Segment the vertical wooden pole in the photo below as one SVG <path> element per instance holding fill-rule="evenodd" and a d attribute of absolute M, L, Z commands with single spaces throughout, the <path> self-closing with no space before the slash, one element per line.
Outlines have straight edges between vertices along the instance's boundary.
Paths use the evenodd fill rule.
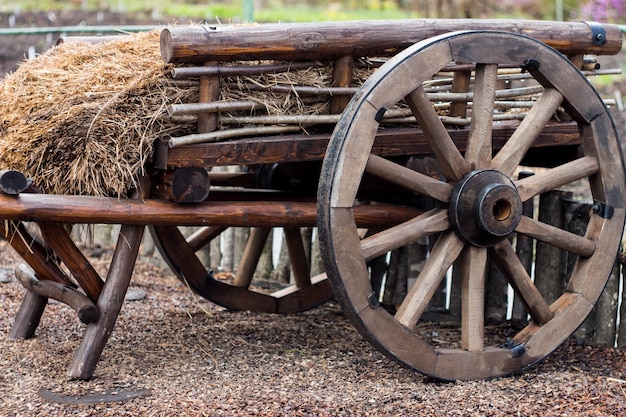
<path fill-rule="evenodd" d="M 594 329 L 593 346 L 612 348 L 615 344 L 617 325 L 617 313 L 619 289 L 619 278 L 620 272 L 619 263 L 616 262 L 610 276 L 604 289 L 594 308 Z"/>
<path fill-rule="evenodd" d="M 471 72 L 469 71 L 454 71 L 451 87 L 451 92 L 456 93 L 464 93 L 469 91 L 470 86 Z M 467 107 L 467 102 L 452 102 L 450 108 L 450 117 L 466 117 Z"/>
<path fill-rule="evenodd" d="M 620 311 L 620 320 L 618 332 L 617 347 L 620 349 L 626 349 L 626 290 L 624 290 L 626 287 L 625 267 L 624 269 L 625 261 L 623 249 L 620 254 L 619 259 L 620 268 L 622 272 L 621 276 L 622 286 L 622 293 Z"/>
<path fill-rule="evenodd" d="M 67 373 L 71 378 L 82 379 L 90 379 L 93 375 L 94 371 L 119 314 L 132 274 L 145 226 L 123 225 L 116 246 L 103 289 L 97 302 L 99 317 L 95 322 L 88 325 L 80 345 L 75 353 Z"/>
<path fill-rule="evenodd" d="M 209 76 L 200 76 L 199 95 L 199 103 L 217 101 L 220 96 L 220 76 L 211 75 Z M 214 113 L 199 113 L 197 121 L 197 133 L 205 133 L 214 131 L 217 127 L 217 120 L 218 114 L 213 112 Z M 205 66 L 215 66 L 220 63 L 212 61 L 205 64 Z"/>
<path fill-rule="evenodd" d="M 353 68 L 353 64 L 354 60 L 352 56 L 345 56 L 338 58 L 334 61 L 332 87 L 348 87 L 352 84 Z M 330 105 L 329 114 L 338 114 L 342 113 L 351 98 L 345 95 L 339 95 L 337 96 L 333 96 L 330 101 Z"/>

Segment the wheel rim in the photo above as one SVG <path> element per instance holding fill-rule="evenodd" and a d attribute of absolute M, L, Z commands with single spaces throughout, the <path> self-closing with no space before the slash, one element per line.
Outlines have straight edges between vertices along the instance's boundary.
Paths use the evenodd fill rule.
<path fill-rule="evenodd" d="M 246 310 L 258 312 L 288 314 L 309 310 L 331 299 L 333 294 L 325 274 L 314 277 L 301 278 L 295 284 L 270 293 L 252 287 L 252 275 L 259 259 L 253 254 L 246 260 L 246 251 L 238 269 L 246 268 L 246 278 L 236 277 L 233 284 L 214 279 L 195 253 L 205 246 L 226 228 L 204 228 L 205 236 L 200 243 L 187 240 L 177 227 L 167 226 L 151 226 L 150 231 L 163 258 L 177 277 L 199 295 L 219 305 L 232 310 Z M 258 255 L 268 235 L 267 231 L 261 228 L 253 228 L 247 246 L 260 245 Z M 297 232 L 294 239 L 300 237 Z"/>
<path fill-rule="evenodd" d="M 509 374 L 525 369 L 549 354 L 582 323 L 601 293 L 618 250 L 624 223 L 624 170 L 615 130 L 603 101 L 580 72 L 558 52 L 531 38 L 508 33 L 481 31 L 450 34 L 420 42 L 387 62 L 366 82 L 346 109 L 331 139 L 322 170 L 318 195 L 320 237 L 326 269 L 335 293 L 350 318 L 362 334 L 386 355 L 412 368 L 436 378 L 449 380 L 485 378 Z M 437 200 L 442 207 L 360 242 L 352 211 L 365 172 Z M 370 153 L 383 113 L 402 99 L 409 105 L 447 180 L 434 181 Z M 373 299 L 366 260 L 420 238 L 441 233 L 415 283 L 394 315 L 380 308 Z M 588 178 L 593 199 L 614 209 L 612 217 L 593 213 L 584 238 L 519 215 L 518 204 L 535 196 L 582 178 Z M 472 119 L 466 148 L 463 153 L 451 138 L 426 96 L 422 84 L 451 62 L 476 64 Z M 512 229 L 579 255 L 565 292 L 550 306 L 543 300 L 506 237 Z M 526 304 L 533 322 L 514 336 L 510 345 L 488 345 L 484 339 L 484 278 L 488 255 L 492 257 Z M 522 181 L 509 180 L 536 138 L 560 105 L 578 123 L 583 157 Z M 491 143 L 497 70 L 499 66 L 523 67 L 545 90 L 500 150 Z M 457 260 L 461 265 L 463 285 L 460 347 L 438 348 L 416 334 L 415 327 L 449 267 Z M 477 177 L 488 177 L 480 186 L 474 185 Z M 473 224 L 469 231 L 464 229 L 468 217 Z"/>

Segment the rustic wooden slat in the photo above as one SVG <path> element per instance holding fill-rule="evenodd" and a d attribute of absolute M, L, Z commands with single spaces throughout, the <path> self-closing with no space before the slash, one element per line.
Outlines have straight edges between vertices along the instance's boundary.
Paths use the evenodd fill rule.
<path fill-rule="evenodd" d="M 471 77 L 471 71 L 454 71 L 451 84 L 451 94 L 462 93 L 469 93 Z M 464 118 L 467 116 L 468 102 L 470 99 L 469 97 L 461 101 L 453 100 L 450 105 L 449 116 L 454 117 Z"/>
<path fill-rule="evenodd" d="M 461 257 L 462 279 L 462 301 L 461 348 L 471 352 L 483 351 L 484 345 L 485 292 L 485 283 L 487 260 L 487 249 L 469 246 L 465 248 Z"/>
<path fill-rule="evenodd" d="M 198 103 L 214 102 L 218 100 L 220 96 L 220 77 L 216 75 L 204 75 L 200 77 L 199 96 Z M 206 133 L 216 130 L 217 124 L 217 119 L 218 115 L 215 113 L 199 113 L 198 116 L 196 129 L 198 133 Z M 205 66 L 215 66 L 217 62 L 206 62 Z"/>
<path fill-rule="evenodd" d="M 474 97 L 471 120 L 470 130 L 467 147 L 464 155 L 467 162 L 471 165 L 473 169 L 485 169 L 490 168 L 492 155 L 492 145 L 493 113 L 496 87 L 497 69 L 497 65 L 493 64 L 491 65 L 477 65 L 474 85 Z"/>
<path fill-rule="evenodd" d="M 161 147 L 157 148 L 157 168 L 164 169 L 188 166 L 203 166 L 207 167 L 240 164 L 248 165 L 259 163 L 292 162 L 323 160 L 328 144 L 330 134 L 295 135 L 289 134 L 282 136 L 270 136 L 216 143 L 204 143 L 173 148 Z M 397 128 L 378 132 L 371 152 L 381 156 L 420 155 L 431 155 L 432 151 L 423 133 L 418 129 Z M 538 136 L 533 146 L 539 147 L 580 144 L 580 138 L 576 125 L 569 123 L 551 123 Z M 515 130 L 516 124 L 503 123 L 493 130 L 493 149 L 500 149 Z M 464 129 L 449 130 L 449 134 L 461 153 L 465 150 L 469 130 Z"/>
<path fill-rule="evenodd" d="M 428 39 L 440 34 L 460 30 L 478 30 L 493 29 L 528 34 L 568 54 L 579 53 L 594 53 L 613 54 L 619 52 L 621 45 L 621 32 L 617 25 L 605 25 L 607 42 L 600 46 L 593 42 L 590 26 L 582 22 L 557 22 L 518 20 L 444 19 L 413 19 L 411 20 L 332 22 L 285 24 L 272 24 L 249 26 L 174 26 L 161 31 L 161 54 L 165 62 L 188 63 L 201 63 L 211 60 L 255 60 L 274 59 L 299 60 L 326 59 L 348 55 L 359 56 L 371 56 L 392 55 L 421 40 Z"/>
<path fill-rule="evenodd" d="M 352 82 L 354 58 L 350 55 L 340 57 L 334 60 L 333 69 L 333 74 L 332 87 L 350 87 Z M 350 99 L 349 96 L 340 95 L 331 97 L 329 112 L 331 114 L 340 114 L 344 110 Z"/>
<path fill-rule="evenodd" d="M 519 193 L 520 199 L 524 202 L 535 196 L 587 177 L 597 173 L 599 168 L 597 157 L 586 156 L 551 169 L 514 182 Z"/>
<path fill-rule="evenodd" d="M 596 251 L 596 244 L 594 241 L 559 228 L 524 216 L 523 215 L 520 222 L 515 230 L 517 232 L 564 250 L 569 251 L 584 257 L 589 257 Z"/>
<path fill-rule="evenodd" d="M 439 238 L 425 264 L 415 283 L 410 290 L 395 315 L 396 320 L 409 328 L 413 328 L 417 323 L 437 288 L 445 276 L 447 270 L 457 258 L 465 245 L 456 234 L 450 231 L 444 234 Z"/>
<path fill-rule="evenodd" d="M 509 280 L 510 283 L 515 289 L 525 302 L 528 311 L 531 316 L 537 323 L 542 324 L 548 323 L 553 316 L 552 311 L 537 289 L 508 241 L 506 240 L 490 249 L 490 253 L 494 256 L 495 260 L 499 267 Z"/>

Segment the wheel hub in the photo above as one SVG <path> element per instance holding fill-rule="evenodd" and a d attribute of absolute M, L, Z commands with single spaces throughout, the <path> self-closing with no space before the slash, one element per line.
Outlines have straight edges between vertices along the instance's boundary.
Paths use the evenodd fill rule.
<path fill-rule="evenodd" d="M 456 233 L 466 241 L 477 246 L 486 247 L 492 246 L 505 239 L 512 233 L 519 223 L 522 215 L 522 203 L 514 183 L 505 175 L 498 171 L 492 170 L 477 170 L 469 173 L 458 182 L 452 193 L 449 205 L 449 215 L 451 224 Z"/>

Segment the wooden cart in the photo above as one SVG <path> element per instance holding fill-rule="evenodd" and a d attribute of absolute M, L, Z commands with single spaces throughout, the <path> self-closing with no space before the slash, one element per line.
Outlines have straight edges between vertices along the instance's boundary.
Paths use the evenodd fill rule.
<path fill-rule="evenodd" d="M 126 198 L 39 194 L 20 173 L 4 172 L 0 209 L 3 234 L 31 267 L 17 272 L 28 289 L 10 336 L 14 338 L 32 338 L 49 296 L 70 304 L 88 326 L 68 372 L 72 378 L 91 378 L 123 302 L 145 226 L 149 227 L 162 254 L 178 277 L 203 297 L 232 309 L 288 314 L 309 309 L 335 296 L 360 333 L 384 354 L 417 371 L 444 380 L 489 378 L 519 372 L 541 360 L 572 334 L 590 312 L 605 285 L 621 241 L 624 222 L 624 169 L 617 132 L 604 102 L 586 78 L 587 55 L 616 54 L 623 45 L 618 26 L 591 23 L 478 20 L 411 20 L 388 22 L 348 22 L 225 27 L 203 26 L 166 28 L 160 36 L 163 60 L 176 64 L 176 78 L 186 77 L 199 83 L 200 101 L 172 108 L 172 114 L 197 114 L 197 134 L 181 138 L 165 138 L 157 146 L 141 188 Z M 218 113 L 236 108 L 219 100 L 220 77 L 320 65 L 333 64 L 333 84 L 315 88 L 329 99 L 329 113 L 301 131 L 273 134 L 270 127 L 249 138 L 225 130 L 228 140 L 214 141 Z M 435 242 L 414 284 L 395 312 L 381 307 L 371 282 L 369 261 L 426 236 Z M 531 237 L 578 256 L 566 289 L 551 305 L 544 300 L 515 252 L 516 235 Z M 589 225 L 582 236 L 522 215 L 522 204 L 538 195 L 578 181 L 594 202 Z M 485 272 L 488 259 L 494 260 L 526 307 L 530 324 L 504 341 L 485 334 Z M 459 333 L 443 342 L 421 328 L 421 317 L 453 263 L 462 276 L 462 315 Z M 254 268 L 271 227 L 284 227 L 296 283 L 290 287 L 268 295 L 251 285 Z M 251 235 L 233 284 L 216 280 L 195 253 L 228 227 L 251 227 Z M 70 237 L 65 224 L 122 224 L 121 231 L 106 280 L 101 279 Z M 309 277 L 298 228 L 317 226 L 327 275 Z M 351 82 L 356 60 L 366 58 L 381 65 L 358 89 Z M 215 166 L 247 166 L 248 172 L 232 175 L 207 172 Z M 538 174 L 524 179 L 513 179 L 520 166 L 544 167 Z M 41 231 L 42 243 L 30 237 L 24 222 L 36 222 Z M 427 156 L 435 169 L 412 169 L 410 162 Z M 524 97 L 508 98 L 513 83 L 523 83 Z M 199 232 L 186 239 L 179 226 L 202 226 Z M 246 112 L 255 103 L 237 103 Z M 434 89 L 441 83 L 451 86 L 447 91 Z M 511 115 L 506 109 L 528 107 Z M 307 87 L 291 89 L 305 95 Z"/>

